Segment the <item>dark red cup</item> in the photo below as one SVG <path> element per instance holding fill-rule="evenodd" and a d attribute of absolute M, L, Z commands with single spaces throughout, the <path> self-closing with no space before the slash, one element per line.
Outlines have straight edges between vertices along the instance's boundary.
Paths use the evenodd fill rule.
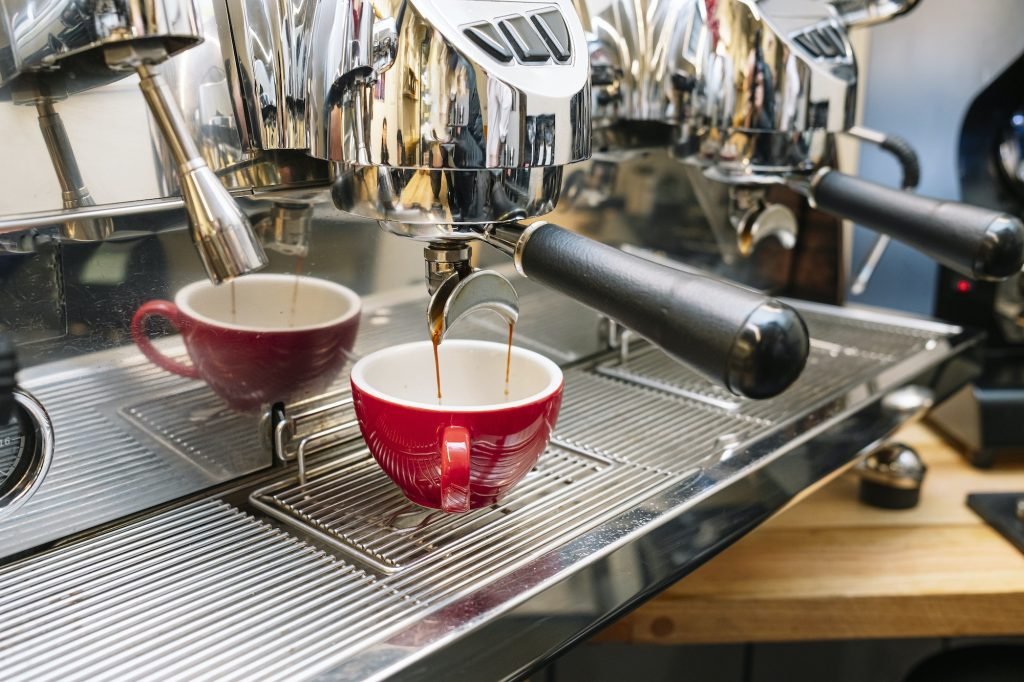
<path fill-rule="evenodd" d="M 379 465 L 411 501 L 422 506 L 452 512 L 462 512 L 494 504 L 532 469 L 550 438 L 561 403 L 563 377 L 560 368 L 547 358 L 522 348 L 513 348 L 508 398 L 504 394 L 507 345 L 498 343 L 467 340 L 448 340 L 439 346 L 443 402 L 437 400 L 432 343 L 428 341 L 401 345 L 378 351 L 357 361 L 350 374 L 356 415 L 365 441 Z"/>
<path fill-rule="evenodd" d="M 203 380 L 234 410 L 249 411 L 274 402 L 291 400 L 322 392 L 339 376 L 355 342 L 359 324 L 361 303 L 357 294 L 343 286 L 317 278 L 290 275 L 256 274 L 240 278 L 233 284 L 214 285 L 207 281 L 193 283 L 178 291 L 174 301 L 158 300 L 147 302 L 135 313 L 131 328 L 133 339 L 147 358 L 165 370 L 186 377 Z M 152 316 L 166 317 L 180 332 L 192 364 L 185 364 L 160 353 L 145 331 L 146 321 Z"/>

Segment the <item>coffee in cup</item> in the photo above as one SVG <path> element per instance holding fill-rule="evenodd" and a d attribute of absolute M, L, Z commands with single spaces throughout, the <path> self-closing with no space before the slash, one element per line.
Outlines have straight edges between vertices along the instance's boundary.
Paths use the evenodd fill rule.
<path fill-rule="evenodd" d="M 470 340 L 448 340 L 438 346 L 443 400 L 437 397 L 432 341 L 415 342 L 380 350 L 357 361 L 351 372 L 352 396 L 357 417 L 366 444 L 379 465 L 411 501 L 425 507 L 461 512 L 493 504 L 528 474 L 547 445 L 561 404 L 563 375 L 556 363 L 534 352 L 514 346 L 511 350 L 510 380 L 506 396 L 506 362 L 509 351 L 505 344 Z"/>

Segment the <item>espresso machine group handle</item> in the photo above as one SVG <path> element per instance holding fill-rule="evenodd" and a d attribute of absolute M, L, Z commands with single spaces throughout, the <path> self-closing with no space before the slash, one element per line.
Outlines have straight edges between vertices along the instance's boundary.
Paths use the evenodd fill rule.
<path fill-rule="evenodd" d="M 516 265 L 524 276 L 559 291 L 615 319 L 738 395 L 759 399 L 775 396 L 792 384 L 804 368 L 809 350 L 809 337 L 802 319 L 791 307 L 751 290 L 654 263 L 547 223 L 535 223 L 524 233 L 516 252 Z"/>
<path fill-rule="evenodd" d="M 998 281 L 1019 273 L 1024 263 L 1024 225 L 1016 218 L 1000 212 L 956 202 L 941 201 L 890 188 L 828 169 L 815 177 L 805 192 L 819 209 L 856 222 L 905 243 L 964 276 L 981 280 Z"/>

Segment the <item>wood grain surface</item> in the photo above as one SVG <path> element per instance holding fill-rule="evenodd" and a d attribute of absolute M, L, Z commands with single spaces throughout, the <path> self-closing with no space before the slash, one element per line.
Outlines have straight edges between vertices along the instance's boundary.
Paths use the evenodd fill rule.
<path fill-rule="evenodd" d="M 929 428 L 919 423 L 900 432 L 898 439 L 916 448 L 929 466 L 920 504 L 913 510 L 893 511 L 874 509 L 857 502 L 857 478 L 849 472 L 785 510 L 701 568 L 598 635 L 602 640 L 668 644 L 822 640 L 835 639 L 1024 635 L 1024 556 L 981 521 L 964 503 L 969 492 L 1024 491 L 1024 462 L 1001 462 L 994 471 L 972 469 L 957 450 Z"/>

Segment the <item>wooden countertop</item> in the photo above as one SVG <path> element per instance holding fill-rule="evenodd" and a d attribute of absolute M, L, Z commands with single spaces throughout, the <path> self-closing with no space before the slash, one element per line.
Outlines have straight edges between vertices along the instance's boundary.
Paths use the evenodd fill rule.
<path fill-rule="evenodd" d="M 992 472 L 970 468 L 955 448 L 927 426 L 918 424 L 905 429 L 897 438 L 916 448 L 929 466 L 919 506 L 909 511 L 878 510 L 857 502 L 857 478 L 849 472 L 791 506 L 683 580 L 598 635 L 601 640 L 672 644 L 913 637 L 1024 635 L 1024 556 L 965 506 L 968 492 L 1024 492 L 1024 462 L 1000 462 Z"/>

